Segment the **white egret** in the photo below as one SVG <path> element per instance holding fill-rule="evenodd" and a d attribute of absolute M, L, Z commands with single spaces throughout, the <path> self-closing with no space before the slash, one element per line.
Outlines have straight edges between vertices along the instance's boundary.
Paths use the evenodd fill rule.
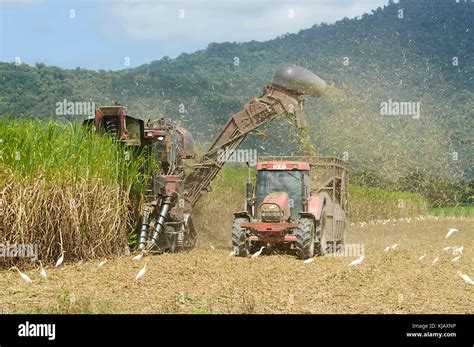
<path fill-rule="evenodd" d="M 47 278 L 47 275 L 45 269 L 44 269 L 41 261 L 39 261 L 40 267 L 40 277 L 44 280 L 48 279 Z"/>
<path fill-rule="evenodd" d="M 461 276 L 466 283 L 467 284 L 474 285 L 474 281 L 466 274 L 464 274 L 459 271 L 458 270 L 458 275 Z"/>
<path fill-rule="evenodd" d="M 461 258 L 461 256 L 457 256 L 450 261 L 453 263 L 459 261 Z"/>
<path fill-rule="evenodd" d="M 398 244 L 393 244 L 395 245 L 385 247 L 384 250 L 384 252 L 387 252 L 395 250 L 398 246 Z"/>
<path fill-rule="evenodd" d="M 418 259 L 419 262 L 422 262 L 426 256 L 427 255 L 422 255 L 424 256 L 420 256 Z"/>
<path fill-rule="evenodd" d="M 108 260 L 105 260 L 101 261 L 98 265 L 98 267 L 102 267 L 107 261 Z"/>
<path fill-rule="evenodd" d="M 309 258 L 304 261 L 305 264 L 308 264 L 313 262 L 314 261 L 314 257 L 310 258 Z"/>
<path fill-rule="evenodd" d="M 250 258 L 255 259 L 260 256 L 262 252 L 265 247 L 263 246 L 262 246 L 259 251 L 255 252 L 252 256 L 252 257 Z"/>
<path fill-rule="evenodd" d="M 29 276 L 22 272 L 15 266 L 10 269 L 15 270 L 19 273 L 19 274 L 23 281 L 24 281 L 29 284 L 33 283 L 32 282 L 32 281 Z"/>
<path fill-rule="evenodd" d="M 439 261 L 439 256 L 435 256 L 437 257 L 433 260 L 432 265 L 432 266 L 436 265 Z"/>
<path fill-rule="evenodd" d="M 463 246 L 459 247 L 453 247 L 453 255 L 458 255 L 463 254 L 464 248 Z"/>
<path fill-rule="evenodd" d="M 143 256 L 143 252 L 140 253 L 132 258 L 132 259 L 136 261 L 140 261 L 141 260 Z"/>
<path fill-rule="evenodd" d="M 62 250 L 61 255 L 58 259 L 55 265 L 55 267 L 57 267 L 61 266 L 64 260 L 64 257 L 65 251 L 63 251 Z"/>
<path fill-rule="evenodd" d="M 357 259 L 353 260 L 348 266 L 356 266 L 362 263 L 365 258 L 363 255 L 361 256 Z"/>
<path fill-rule="evenodd" d="M 450 236 L 456 232 L 458 232 L 458 229 L 452 228 L 450 229 L 449 230 L 447 234 L 446 233 L 445 239 L 449 238 Z"/>
<path fill-rule="evenodd" d="M 143 268 L 140 270 L 136 276 L 135 281 L 141 280 L 144 276 L 146 272 L 146 263 Z"/>
<path fill-rule="evenodd" d="M 452 248 L 448 246 L 448 247 L 443 248 L 442 251 L 445 252 L 446 252 Z"/>

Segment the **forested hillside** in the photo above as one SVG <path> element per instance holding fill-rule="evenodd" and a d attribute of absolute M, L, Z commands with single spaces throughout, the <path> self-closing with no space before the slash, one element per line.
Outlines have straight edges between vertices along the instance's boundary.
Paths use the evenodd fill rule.
<path fill-rule="evenodd" d="M 308 100 L 306 114 L 310 122 L 310 137 L 320 154 L 346 156 L 354 167 L 365 167 L 385 176 L 396 178 L 415 171 L 457 179 L 473 177 L 472 145 L 474 124 L 472 101 L 474 95 L 473 80 L 473 32 L 474 4 L 451 1 L 410 0 L 391 3 L 357 19 L 343 19 L 332 25 L 320 24 L 294 34 L 288 34 L 266 42 L 228 43 L 212 43 L 204 50 L 182 55 L 175 59 L 164 58 L 139 67 L 116 71 L 91 71 L 79 68 L 68 70 L 37 63 L 35 67 L 0 62 L 0 114 L 32 115 L 45 118 L 55 114 L 56 103 L 65 99 L 72 101 L 94 101 L 97 106 L 117 100 L 128 107 L 130 115 L 147 119 L 165 115 L 178 120 L 192 131 L 200 144 L 209 143 L 231 114 L 238 111 L 249 98 L 260 94 L 262 86 L 271 81 L 272 71 L 281 63 L 294 63 L 310 69 L 328 82 L 327 94 L 317 101 Z M 246 148 L 255 147 L 261 154 L 297 151 L 297 134 L 286 118 L 266 127 L 267 139 L 252 137 L 245 143 Z M 381 115 L 381 103 L 391 101 L 420 103 L 419 117 L 408 115 Z"/>

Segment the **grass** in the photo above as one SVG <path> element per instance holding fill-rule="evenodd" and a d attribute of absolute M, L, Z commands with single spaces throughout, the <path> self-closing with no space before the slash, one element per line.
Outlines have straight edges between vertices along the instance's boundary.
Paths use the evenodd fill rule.
<path fill-rule="evenodd" d="M 187 253 L 146 256 L 139 262 L 133 261 L 131 256 L 111 259 L 102 267 L 98 267 L 98 261 L 87 261 L 82 264 L 70 262 L 59 268 L 47 267 L 48 279 L 41 282 L 38 269 L 25 270 L 34 283 L 27 286 L 14 271 L 0 271 L 0 308 L 6 313 L 261 313 L 474 313 L 474 288 L 465 284 L 456 271 L 460 271 L 473 277 L 474 240 L 470 234 L 474 219 L 431 218 L 421 220 L 403 221 L 349 227 L 348 244 L 363 244 L 366 258 L 358 267 L 347 267 L 354 257 L 319 257 L 309 265 L 289 255 L 265 255 L 254 261 L 247 258 L 228 257 L 230 247 L 212 249 L 209 244 Z M 457 263 L 450 263 L 454 255 L 441 251 L 445 246 L 461 246 L 465 248 L 463 257 Z M 135 276 L 146 262 L 148 270 L 142 282 L 134 283 Z M 460 231 L 445 241 L 446 231 L 452 227 Z M 400 245 L 395 251 L 386 253 L 383 248 L 396 243 Z M 436 267 L 430 264 L 437 255 L 441 262 Z M 422 263 L 417 260 L 422 255 L 427 255 Z"/>
<path fill-rule="evenodd" d="M 90 132 L 86 132 L 79 123 L 66 123 L 44 122 L 37 120 L 9 119 L 4 117 L 0 119 L 0 213 L 2 217 L 0 227 L 0 242 L 35 244 L 39 246 L 39 256 L 45 263 L 55 261 L 62 251 L 66 251 L 66 259 L 76 259 L 100 257 L 122 254 L 127 244 L 127 234 L 133 227 L 137 204 L 143 191 L 143 186 L 140 168 L 144 163 L 144 159 L 131 153 L 129 161 L 125 153 L 126 149 L 108 137 L 100 137 Z M 6 266 L 11 265 L 11 259 L 3 258 Z"/>
<path fill-rule="evenodd" d="M 420 194 L 405 192 L 392 192 L 376 188 L 372 188 L 350 185 L 349 190 L 350 218 L 353 222 L 366 221 L 377 219 L 402 218 L 426 214 L 428 204 L 427 199 Z"/>
<path fill-rule="evenodd" d="M 470 217 L 474 216 L 474 205 L 470 204 L 466 204 L 464 205 L 454 206 L 435 208 L 429 209 L 429 213 L 432 215 L 439 216 L 452 216 L 459 217 L 461 216 Z"/>

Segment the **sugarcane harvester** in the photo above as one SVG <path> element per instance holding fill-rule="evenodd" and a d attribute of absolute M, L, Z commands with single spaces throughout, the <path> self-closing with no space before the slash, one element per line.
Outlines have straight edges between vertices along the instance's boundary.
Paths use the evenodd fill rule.
<path fill-rule="evenodd" d="M 112 106 L 97 107 L 94 117 L 83 122 L 84 125 L 95 129 L 96 132 L 102 135 L 107 134 L 115 138 L 126 147 L 125 151 L 132 151 L 138 154 L 143 153 L 147 156 L 154 156 L 159 164 L 158 170 L 153 173 L 146 192 L 146 200 L 144 204 L 137 248 L 141 251 L 145 248 L 174 252 L 178 250 L 193 248 L 196 238 L 196 232 L 190 214 L 184 211 L 184 180 L 183 160 L 195 158 L 195 147 L 193 138 L 191 133 L 167 118 L 159 118 L 145 125 L 143 120 L 128 116 L 126 108 L 116 103 Z"/>
<path fill-rule="evenodd" d="M 161 167 L 159 171 L 154 173 L 151 186 L 152 196 L 144 205 L 142 221 L 138 241 L 138 251 L 146 248 L 150 250 L 174 252 L 180 250 L 192 249 L 195 245 L 197 234 L 190 213 L 184 209 L 184 178 L 183 159 L 191 159 L 195 157 L 195 147 L 193 138 L 190 132 L 183 128 L 174 124 L 170 119 L 161 118 L 152 122 L 151 126 L 145 130 L 145 138 L 154 155 L 157 159 Z"/>
<path fill-rule="evenodd" d="M 145 204 L 138 242 L 138 250 L 175 251 L 194 248 L 197 234 L 192 221 L 191 214 L 193 208 L 203 193 L 210 190 L 211 183 L 225 163 L 225 156 L 219 155 L 221 149 L 225 148 L 232 153 L 244 140 L 249 133 L 281 115 L 295 115 L 297 128 L 307 127 L 303 112 L 303 101 L 300 97 L 304 95 L 318 97 L 322 95 L 326 87 L 326 83 L 312 72 L 298 66 L 286 64 L 279 67 L 275 72 L 271 83 L 264 87 L 262 96 L 253 98 L 245 104 L 243 110 L 231 116 L 229 120 L 198 164 L 191 165 L 192 171 L 186 176 L 181 160 L 194 157 L 194 144 L 190 133 L 168 121 L 154 121 L 151 126 L 144 129 L 143 144 L 156 155 L 161 164 L 162 169 L 153 175 L 152 201 Z"/>

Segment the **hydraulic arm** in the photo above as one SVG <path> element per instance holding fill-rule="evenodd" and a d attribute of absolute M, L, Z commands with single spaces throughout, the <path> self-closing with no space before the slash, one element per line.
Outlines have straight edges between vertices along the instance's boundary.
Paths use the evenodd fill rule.
<path fill-rule="evenodd" d="M 220 149 L 226 148 L 231 151 L 235 150 L 245 138 L 247 134 L 270 121 L 280 115 L 293 113 L 296 117 L 297 128 L 307 127 L 303 112 L 303 102 L 298 98 L 302 95 L 320 96 L 325 91 L 326 83 L 310 71 L 294 65 L 282 65 L 275 73 L 273 77 L 273 83 L 265 87 L 263 96 L 254 98 L 245 104 L 244 109 L 231 117 L 225 127 L 217 137 L 194 171 L 185 178 L 185 197 L 189 210 L 193 207 L 203 192 L 208 190 L 212 181 L 225 163 L 225 158 L 218 155 Z"/>

